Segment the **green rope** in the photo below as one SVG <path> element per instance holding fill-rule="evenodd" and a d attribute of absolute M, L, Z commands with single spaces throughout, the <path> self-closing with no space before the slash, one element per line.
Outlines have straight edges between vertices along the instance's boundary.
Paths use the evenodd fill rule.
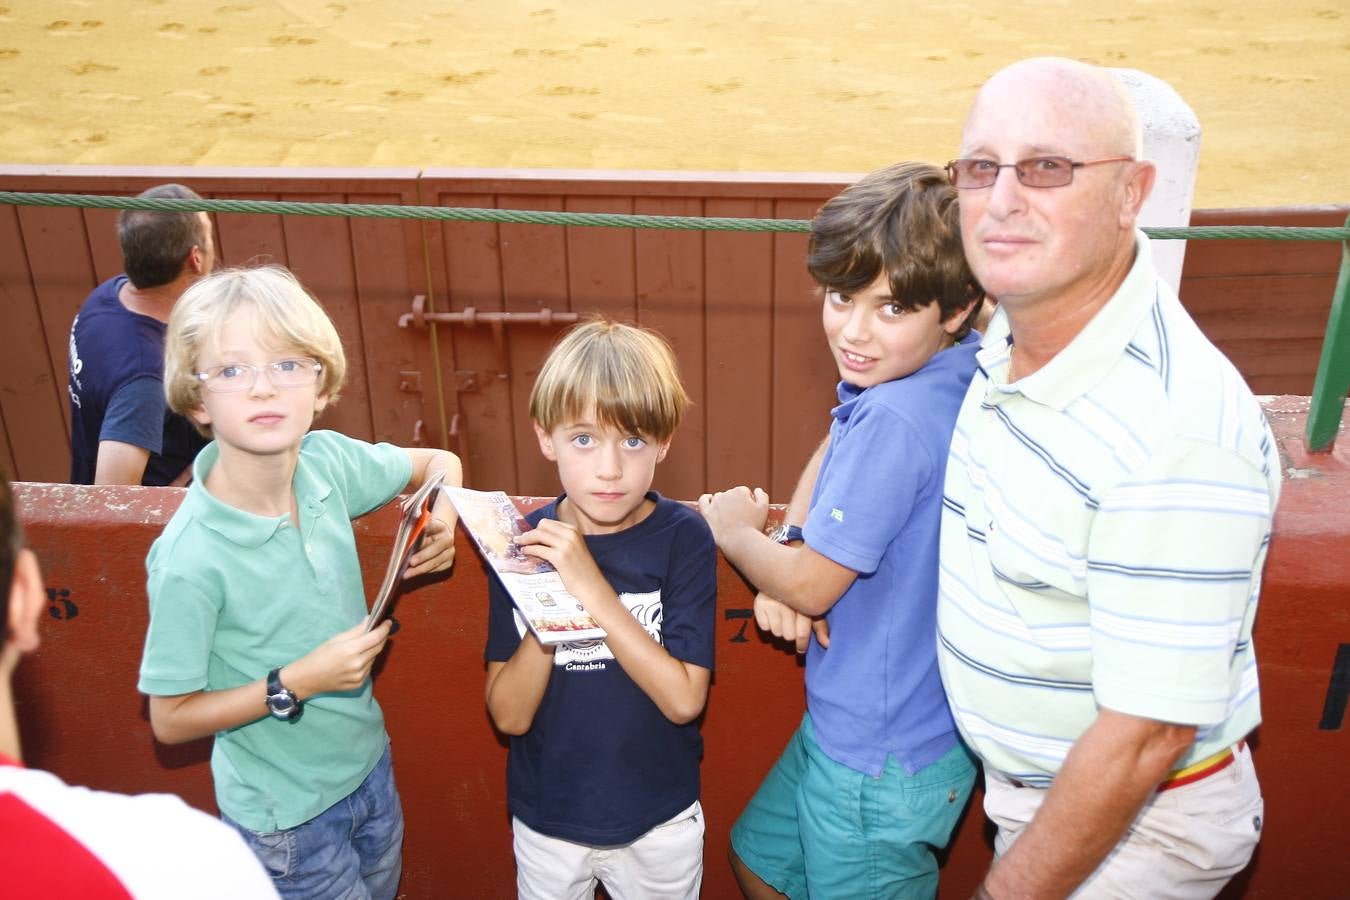
<path fill-rule="evenodd" d="M 809 220 L 666 216 L 392 205 L 215 199 L 189 200 L 19 192 L 0 192 L 0 205 L 275 214 L 307 216 L 330 216 L 577 226 L 760 232 L 809 232 Z M 1350 241 L 1350 227 L 1216 226 L 1142 228 L 1151 238 L 1217 240 L 1256 239 L 1312 241 Z"/>

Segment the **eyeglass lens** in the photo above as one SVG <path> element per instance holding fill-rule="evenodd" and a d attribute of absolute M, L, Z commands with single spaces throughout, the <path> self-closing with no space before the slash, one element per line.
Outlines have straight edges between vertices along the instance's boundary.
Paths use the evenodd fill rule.
<path fill-rule="evenodd" d="M 259 372 L 265 367 L 271 385 L 279 387 L 297 387 L 314 383 L 322 366 L 316 360 L 305 358 L 291 358 L 272 362 L 263 367 L 246 364 L 230 364 L 213 367 L 198 376 L 209 389 L 218 392 L 230 392 L 250 389 L 256 382 Z"/>

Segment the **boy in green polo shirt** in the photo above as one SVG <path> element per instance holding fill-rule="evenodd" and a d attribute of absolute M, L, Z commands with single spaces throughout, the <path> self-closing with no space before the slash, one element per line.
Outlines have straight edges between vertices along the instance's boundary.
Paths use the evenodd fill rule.
<path fill-rule="evenodd" d="M 215 734 L 211 769 L 222 818 L 234 825 L 262 860 L 282 897 L 395 896 L 400 875 L 403 819 L 380 708 L 373 697 L 369 673 L 389 634 L 389 620 L 365 633 L 366 604 L 351 522 L 442 470 L 447 484 L 461 484 L 460 460 L 447 451 L 366 444 L 331 431 L 309 431 L 314 416 L 335 400 L 345 377 L 345 358 L 337 332 L 322 309 L 284 268 L 226 270 L 197 282 L 176 304 L 167 329 L 165 387 L 169 405 L 214 439 L 197 457 L 188 494 L 147 557 L 150 620 L 138 687 L 149 696 L 151 724 L 157 739 L 174 744 Z M 408 575 L 444 570 L 453 563 L 453 510 L 439 498 L 422 547 L 411 559 Z"/>

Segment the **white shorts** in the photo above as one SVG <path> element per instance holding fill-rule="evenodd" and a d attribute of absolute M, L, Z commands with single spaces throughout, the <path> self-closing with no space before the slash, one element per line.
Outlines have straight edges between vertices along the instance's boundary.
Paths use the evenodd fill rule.
<path fill-rule="evenodd" d="M 1174 898 L 1178 900 L 1207 900 L 1217 895 L 1226 883 L 1247 865 L 1258 842 L 1263 818 L 1263 801 L 1248 747 L 1234 749 L 1234 763 L 1196 782 L 1155 793 L 1131 825 L 1124 838 L 1072 896 L 1081 900 L 1105 898 Z M 1042 804 L 1048 790 L 1012 783 L 995 771 L 986 769 L 985 811 L 998 828 L 995 844 L 996 856 L 1005 853 Z"/>
<path fill-rule="evenodd" d="M 703 868 L 704 823 L 701 804 L 697 802 L 627 845 L 593 846 L 550 837 L 534 831 L 517 818 L 513 818 L 513 840 L 516 863 L 518 896 L 524 900 L 580 900 L 593 898 L 597 883 L 602 883 L 612 900 L 643 900 L 647 898 L 668 898 L 672 900 L 696 900 L 700 891 Z"/>

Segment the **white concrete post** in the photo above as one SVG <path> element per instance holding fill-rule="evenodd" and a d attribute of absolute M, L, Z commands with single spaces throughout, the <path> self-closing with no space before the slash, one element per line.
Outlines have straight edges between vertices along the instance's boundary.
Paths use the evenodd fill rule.
<path fill-rule="evenodd" d="M 1109 68 L 1110 72 L 1124 84 L 1136 104 L 1143 131 L 1144 156 L 1157 165 L 1157 178 L 1152 194 L 1142 209 L 1139 221 L 1140 226 L 1189 226 L 1199 153 L 1201 130 L 1195 113 L 1168 83 L 1135 69 Z M 1159 275 L 1178 292 L 1185 252 L 1185 241 L 1167 240 L 1153 242 L 1153 255 Z"/>

